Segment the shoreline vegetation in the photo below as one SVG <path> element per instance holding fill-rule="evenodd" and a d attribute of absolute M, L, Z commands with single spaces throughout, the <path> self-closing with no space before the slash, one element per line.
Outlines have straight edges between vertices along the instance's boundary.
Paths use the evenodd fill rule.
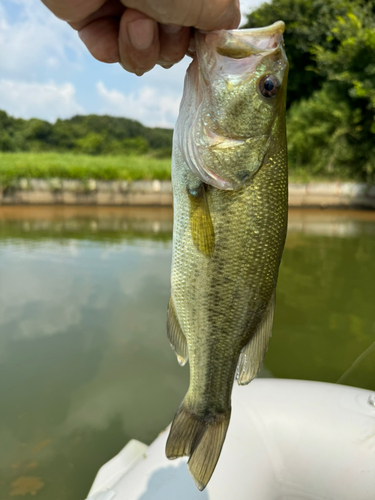
<path fill-rule="evenodd" d="M 49 152 L 28 152 L 8 153 L 0 152 L 0 185 L 4 188 L 11 187 L 21 179 L 43 179 L 47 180 L 55 178 L 80 180 L 85 181 L 91 179 L 107 181 L 114 180 L 124 180 L 128 181 L 139 180 L 170 180 L 171 163 L 169 158 L 156 158 L 146 155 L 106 155 L 94 156 L 82 154 Z"/>
<path fill-rule="evenodd" d="M 86 154 L 58 152 L 0 152 L 0 187 L 4 189 L 16 186 L 21 179 L 42 179 L 46 180 L 57 179 L 68 179 L 86 181 L 92 179 L 106 181 L 123 180 L 127 181 L 150 180 L 171 180 L 171 158 L 158 158 L 151 155 L 124 154 L 120 155 L 101 155 L 95 156 Z M 294 183 L 323 182 L 339 182 L 352 181 L 351 176 L 334 174 L 328 175 L 314 175 L 308 171 L 301 169 L 290 171 L 289 182 Z"/>

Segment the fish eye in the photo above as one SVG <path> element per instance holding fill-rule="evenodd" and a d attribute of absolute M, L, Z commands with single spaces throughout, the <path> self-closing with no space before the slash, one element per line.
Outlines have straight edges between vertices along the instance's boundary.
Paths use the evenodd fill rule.
<path fill-rule="evenodd" d="M 273 75 L 264 75 L 259 82 L 259 90 L 262 95 L 267 98 L 273 98 L 277 93 L 279 89 L 280 85 L 280 83 L 278 79 Z"/>

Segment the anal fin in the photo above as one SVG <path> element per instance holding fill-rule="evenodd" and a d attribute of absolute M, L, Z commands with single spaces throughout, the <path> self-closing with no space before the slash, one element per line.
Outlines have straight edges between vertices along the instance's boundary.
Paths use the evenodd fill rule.
<path fill-rule="evenodd" d="M 236 373 L 236 377 L 238 385 L 246 385 L 254 379 L 258 372 L 265 356 L 272 332 L 275 304 L 275 298 L 276 292 L 274 291 L 261 321 L 255 333 L 241 352 L 238 363 Z"/>
<path fill-rule="evenodd" d="M 183 367 L 188 359 L 188 350 L 186 338 L 181 328 L 176 312 L 172 297 L 170 297 L 168 306 L 167 317 L 167 332 L 168 338 L 173 349 L 176 354 L 178 362 Z"/>

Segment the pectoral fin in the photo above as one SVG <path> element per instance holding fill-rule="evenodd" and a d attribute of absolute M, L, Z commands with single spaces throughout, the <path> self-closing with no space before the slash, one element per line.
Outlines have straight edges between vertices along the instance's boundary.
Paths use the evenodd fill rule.
<path fill-rule="evenodd" d="M 236 376 L 238 385 L 245 385 L 250 383 L 257 374 L 264 359 L 272 332 L 275 304 L 275 291 L 274 291 L 263 317 L 255 333 L 247 344 L 243 349 L 240 355 L 237 367 Z"/>
<path fill-rule="evenodd" d="M 179 322 L 177 316 L 172 297 L 170 297 L 168 306 L 167 317 L 167 334 L 171 345 L 173 349 L 176 354 L 178 362 L 181 366 L 184 366 L 188 358 L 188 351 L 186 338 L 182 330 Z"/>
<path fill-rule="evenodd" d="M 208 205 L 204 183 L 200 183 L 197 187 L 192 188 L 188 188 L 188 191 L 190 203 L 190 227 L 192 239 L 197 249 L 205 255 L 211 256 L 213 251 L 215 239 L 214 230 Z"/>

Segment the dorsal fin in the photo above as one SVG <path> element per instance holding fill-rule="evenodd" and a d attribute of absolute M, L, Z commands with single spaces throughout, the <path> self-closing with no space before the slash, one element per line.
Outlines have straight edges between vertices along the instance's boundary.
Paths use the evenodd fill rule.
<path fill-rule="evenodd" d="M 272 332 L 275 304 L 275 291 L 274 291 L 263 317 L 255 333 L 241 352 L 238 363 L 236 373 L 236 377 L 238 385 L 245 385 L 251 382 L 257 374 L 264 359 Z"/>
<path fill-rule="evenodd" d="M 205 184 L 200 182 L 198 186 L 193 188 L 188 188 L 188 191 L 190 203 L 190 227 L 192 239 L 198 250 L 207 256 L 211 256 L 213 251 L 215 239 L 214 231 L 206 195 Z"/>
<path fill-rule="evenodd" d="M 188 350 L 186 338 L 182 330 L 179 322 L 177 316 L 172 297 L 170 297 L 168 306 L 167 317 L 167 334 L 171 345 L 173 349 L 176 354 L 178 362 L 183 367 L 188 359 Z"/>

